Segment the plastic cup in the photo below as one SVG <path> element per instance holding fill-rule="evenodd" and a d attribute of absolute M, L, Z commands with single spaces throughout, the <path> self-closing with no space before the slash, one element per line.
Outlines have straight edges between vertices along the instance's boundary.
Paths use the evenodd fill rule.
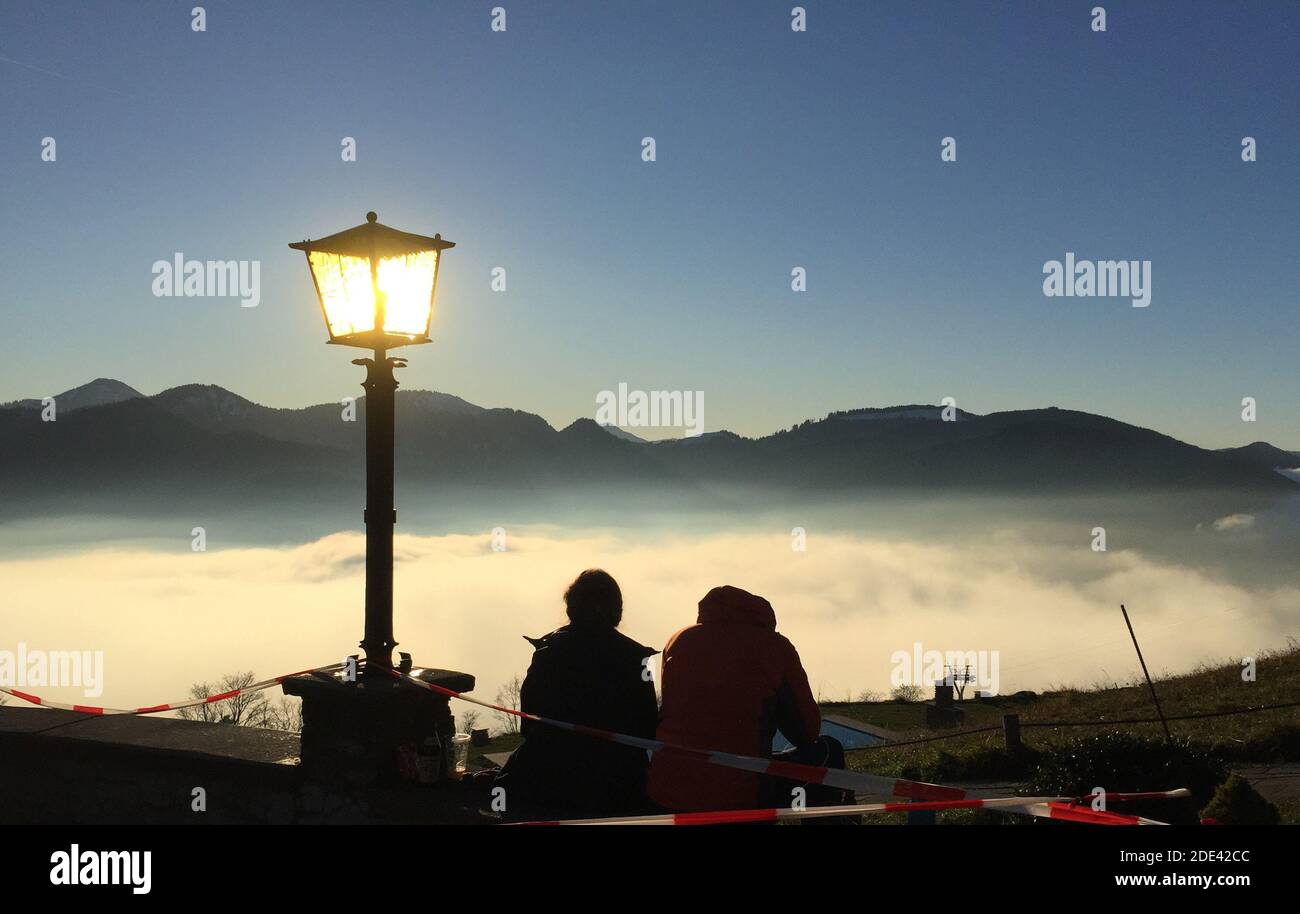
<path fill-rule="evenodd" d="M 454 778 L 459 779 L 465 775 L 468 765 L 468 754 L 471 737 L 469 733 L 459 732 L 453 737 L 454 755 Z"/>

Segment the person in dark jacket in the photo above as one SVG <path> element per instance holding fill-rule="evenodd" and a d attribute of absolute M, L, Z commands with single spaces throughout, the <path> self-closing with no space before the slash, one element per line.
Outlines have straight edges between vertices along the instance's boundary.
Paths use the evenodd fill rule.
<path fill-rule="evenodd" d="M 622 617 L 622 593 L 615 579 L 603 570 L 582 571 L 563 595 L 570 623 L 539 639 L 527 638 L 536 648 L 520 694 L 521 710 L 554 719 L 647 738 L 654 738 L 658 703 L 645 660 L 658 652 L 616 631 Z M 645 805 L 644 786 L 648 755 L 643 750 L 607 742 L 525 719 L 522 724 L 523 743 L 517 748 L 494 783 L 506 789 L 506 815 L 512 819 L 626 815 L 641 811 Z"/>
<path fill-rule="evenodd" d="M 795 646 L 776 630 L 776 616 L 768 600 L 732 586 L 713 587 L 699 603 L 698 622 L 672 636 L 664 649 L 661 711 L 657 739 L 695 749 L 721 751 L 753 757 L 770 757 L 776 729 L 793 745 L 779 760 L 822 767 L 844 768 L 843 747 L 832 737 L 820 735 L 821 715 Z M 653 755 L 648 781 L 649 798 L 661 808 L 674 811 L 725 810 L 789 805 L 793 787 L 803 787 L 809 805 L 835 805 L 852 802 L 852 794 L 815 784 L 801 784 L 714 765 L 678 753 L 658 752 Z"/>

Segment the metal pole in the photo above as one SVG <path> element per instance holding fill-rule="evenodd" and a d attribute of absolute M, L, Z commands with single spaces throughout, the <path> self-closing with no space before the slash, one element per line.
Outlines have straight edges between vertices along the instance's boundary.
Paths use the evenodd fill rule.
<path fill-rule="evenodd" d="M 1167 742 L 1172 743 L 1172 736 L 1164 716 L 1155 690 L 1132 626 L 1125 606 L 1121 603 L 1121 609 L 1138 657 L 1156 709 L 1164 730 Z"/>
<path fill-rule="evenodd" d="M 392 669 L 392 653 L 396 643 L 393 631 L 393 538 L 396 515 L 394 504 L 394 467 L 395 393 L 398 385 L 393 368 L 404 367 L 404 360 L 386 358 L 386 349 L 375 349 L 373 359 L 355 360 L 367 367 L 367 377 L 362 386 L 366 392 L 366 449 L 367 493 L 364 517 L 366 528 L 366 574 L 364 638 L 359 644 L 365 651 L 367 672 L 382 676 Z"/>

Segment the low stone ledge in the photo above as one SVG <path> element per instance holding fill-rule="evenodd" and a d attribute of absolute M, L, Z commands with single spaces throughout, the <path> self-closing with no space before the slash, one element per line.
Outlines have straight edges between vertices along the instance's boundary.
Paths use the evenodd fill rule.
<path fill-rule="evenodd" d="M 308 780 L 298 765 L 298 734 L 221 724 L 132 716 L 93 717 L 60 710 L 0 707 L 0 822 L 11 824 L 468 824 L 492 821 L 479 811 L 477 800 L 455 781 L 431 787 L 403 784 L 380 788 L 349 790 Z M 203 788 L 207 811 L 194 810 L 194 788 Z"/>

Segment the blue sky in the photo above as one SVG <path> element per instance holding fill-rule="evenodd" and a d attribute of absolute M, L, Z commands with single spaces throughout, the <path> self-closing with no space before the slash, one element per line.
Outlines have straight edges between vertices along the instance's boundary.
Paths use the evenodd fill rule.
<path fill-rule="evenodd" d="M 104 375 L 151 393 L 184 382 L 216 383 L 270 406 L 302 406 L 360 392 L 350 352 L 328 347 L 303 258 L 285 244 L 356 225 L 370 208 L 395 227 L 457 240 L 444 262 L 432 345 L 410 349 L 403 385 L 448 391 L 484 405 L 527 409 L 560 426 L 595 411 L 596 392 L 618 387 L 704 391 L 706 425 L 755 435 L 836 409 L 955 399 L 973 412 L 1055 405 L 1107 414 L 1211 447 L 1265 439 L 1300 448 L 1299 316 L 1300 170 L 1300 4 L 1289 2 L 807 2 L 808 32 L 790 31 L 790 2 L 206 3 L 207 32 L 191 32 L 190 2 L 75 4 L 6 0 L 0 7 L 0 182 L 4 203 L 0 400 L 49 394 Z M 261 260 L 262 305 L 244 310 L 234 298 L 154 298 L 150 265 L 179 251 L 192 258 Z M 1071 250 L 1081 259 L 1151 260 L 1152 306 L 1134 310 L 1124 298 L 1044 298 L 1041 267 Z M 1241 423 L 1241 397 L 1257 398 L 1259 422 Z M 506 6 L 507 32 L 490 31 L 490 7 Z M 957 163 L 939 161 L 943 136 L 957 138 Z M 790 269 L 807 268 L 808 292 L 790 291 Z M 1090 30 L 1090 8 L 1107 7 L 1107 32 Z M 342 137 L 356 137 L 359 161 L 341 162 Z M 507 268 L 508 292 L 489 290 L 494 266 Z M 1258 162 L 1242 163 L 1239 143 L 1257 138 Z M 641 161 L 641 137 L 656 138 L 657 162 Z M 57 139 L 57 162 L 40 161 L 44 136 Z"/>

